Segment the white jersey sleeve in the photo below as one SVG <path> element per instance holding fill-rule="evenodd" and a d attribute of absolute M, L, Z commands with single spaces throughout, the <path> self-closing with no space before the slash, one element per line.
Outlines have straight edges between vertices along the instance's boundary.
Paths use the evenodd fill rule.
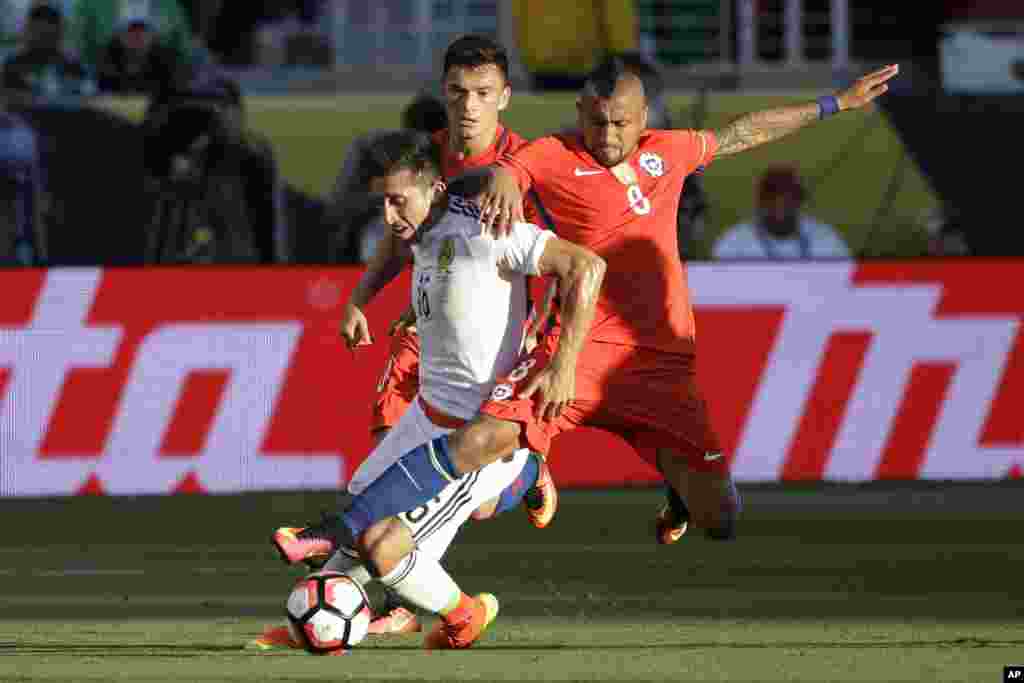
<path fill-rule="evenodd" d="M 551 231 L 543 230 L 534 224 L 521 222 L 516 222 L 507 236 L 498 241 L 498 265 L 509 270 L 529 275 L 539 275 L 539 262 L 547 241 L 555 235 Z"/>

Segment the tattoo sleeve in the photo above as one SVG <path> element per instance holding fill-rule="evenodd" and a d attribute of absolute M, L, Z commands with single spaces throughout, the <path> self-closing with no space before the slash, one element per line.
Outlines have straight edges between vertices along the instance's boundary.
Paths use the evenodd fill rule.
<path fill-rule="evenodd" d="M 749 113 L 734 120 L 726 126 L 715 131 L 719 146 L 717 155 L 722 156 L 734 154 L 747 150 L 783 137 L 817 120 L 819 116 L 819 108 L 816 102 L 776 108 Z"/>

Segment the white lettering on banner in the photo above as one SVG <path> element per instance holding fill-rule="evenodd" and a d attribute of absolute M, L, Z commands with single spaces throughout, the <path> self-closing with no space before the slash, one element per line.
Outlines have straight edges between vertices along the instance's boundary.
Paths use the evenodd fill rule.
<path fill-rule="evenodd" d="M 91 472 L 98 476 L 106 492 L 114 494 L 168 494 L 187 474 L 194 473 L 205 490 L 213 492 L 302 488 L 332 488 L 339 484 L 338 453 L 260 454 L 260 449 L 303 326 L 291 321 L 268 324 L 177 324 L 158 327 L 143 340 L 128 378 L 103 453 L 82 453 L 83 458 L 38 458 L 39 449 L 68 371 L 76 367 L 110 367 L 123 329 L 88 327 L 83 324 L 101 280 L 101 271 L 50 271 L 30 324 L 21 330 L 0 329 L 0 367 L 11 367 L 12 377 L 4 396 L 0 396 L 1 495 L 57 495 L 73 493 Z M 188 375 L 196 370 L 225 370 L 229 377 L 201 452 L 194 457 L 160 456 L 161 444 Z"/>
<path fill-rule="evenodd" d="M 0 484 L 0 495 L 40 495 L 53 492 L 68 493 L 82 480 L 90 465 L 84 460 L 36 460 L 36 455 L 44 438 L 68 372 L 75 367 L 110 367 L 122 334 L 121 327 L 86 327 L 85 322 L 101 277 L 99 269 L 53 271 L 46 279 L 29 323 L 22 328 L 0 328 L 0 366 L 10 369 L 6 391 L 0 390 Z"/>
<path fill-rule="evenodd" d="M 162 326 L 147 336 L 140 349 L 125 389 L 104 458 L 98 462 L 95 470 L 109 494 L 138 494 L 141 481 L 163 493 L 193 470 L 206 489 L 212 492 L 229 492 L 269 486 L 302 488 L 309 473 L 306 466 L 293 461 L 286 469 L 273 459 L 259 456 L 259 451 L 302 327 L 295 322 L 259 325 L 183 324 Z M 165 457 L 139 458 L 139 453 L 157 454 L 188 375 L 197 369 L 229 371 L 229 379 L 201 453 L 195 458 Z M 337 461 L 328 459 L 319 463 L 330 471 L 329 482 L 337 483 Z"/>
<path fill-rule="evenodd" d="M 1020 322 L 1017 318 L 986 315 L 934 318 L 934 311 L 942 290 L 939 285 L 852 285 L 853 264 L 801 264 L 797 277 L 792 266 L 736 265 L 727 268 L 692 268 L 690 276 L 696 306 L 774 306 L 785 308 L 785 315 L 768 360 L 733 460 L 733 473 L 740 480 L 776 480 L 783 468 L 785 455 L 801 445 L 793 442 L 830 338 L 836 333 L 864 331 L 873 334 L 848 403 L 835 409 L 843 411 L 842 423 L 827 461 L 825 479 L 872 480 L 915 362 L 952 362 L 956 369 L 932 434 L 919 435 L 927 446 L 920 476 L 932 478 L 989 478 L 1002 476 L 1014 461 L 1024 458 L 1024 444 L 1019 448 L 979 448 L 982 429 Z"/>

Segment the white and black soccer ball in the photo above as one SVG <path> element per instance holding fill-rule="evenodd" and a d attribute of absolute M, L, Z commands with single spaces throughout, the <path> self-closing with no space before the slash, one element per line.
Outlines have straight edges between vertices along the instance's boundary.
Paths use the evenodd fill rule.
<path fill-rule="evenodd" d="M 308 651 L 315 654 L 324 654 L 352 648 L 365 638 L 372 617 L 367 595 L 362 587 L 347 576 L 337 572 L 323 571 L 311 574 L 298 581 L 290 593 L 286 605 L 286 613 L 292 637 Z"/>

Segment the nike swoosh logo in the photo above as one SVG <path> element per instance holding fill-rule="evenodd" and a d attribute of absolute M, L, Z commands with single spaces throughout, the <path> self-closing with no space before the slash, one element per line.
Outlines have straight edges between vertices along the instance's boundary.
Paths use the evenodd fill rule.
<path fill-rule="evenodd" d="M 601 170 L 590 170 L 586 169 L 576 168 L 575 173 L 576 176 L 588 176 L 601 174 L 604 172 Z"/>
<path fill-rule="evenodd" d="M 717 460 L 722 457 L 722 453 L 705 453 L 704 460 L 709 462 Z"/>

